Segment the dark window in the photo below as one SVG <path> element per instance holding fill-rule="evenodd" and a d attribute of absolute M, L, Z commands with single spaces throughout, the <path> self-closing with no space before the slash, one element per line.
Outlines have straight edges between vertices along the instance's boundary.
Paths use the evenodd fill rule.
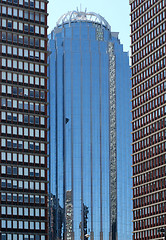
<path fill-rule="evenodd" d="M 6 33 L 4 32 L 2 32 L 2 40 L 5 41 L 6 41 Z"/>
<path fill-rule="evenodd" d="M 7 140 L 7 147 L 10 148 L 11 148 L 11 140 Z"/>
<path fill-rule="evenodd" d="M 1 201 L 6 201 L 6 194 L 5 193 L 1 193 Z M 6 188 L 6 184 L 5 182 L 5 186 Z"/>
<path fill-rule="evenodd" d="M 17 95 L 17 87 L 13 87 L 13 95 Z"/>
<path fill-rule="evenodd" d="M 28 123 L 28 115 L 24 115 L 24 123 Z M 30 118 L 31 120 L 31 115 Z"/>
<path fill-rule="evenodd" d="M 39 124 L 39 117 L 35 117 L 35 124 Z"/>
<path fill-rule="evenodd" d="M 7 174 L 11 175 L 12 171 L 11 167 L 9 165 L 7 168 Z"/>
<path fill-rule="evenodd" d="M 24 24 L 24 31 L 27 32 L 28 32 L 28 24 Z"/>
<path fill-rule="evenodd" d="M 10 121 L 11 121 L 11 113 L 7 113 L 7 120 Z"/>
<path fill-rule="evenodd" d="M 31 195 L 30 198 L 30 203 L 34 203 L 34 196 Z"/>
<path fill-rule="evenodd" d="M 1 180 L 1 186 L 2 188 L 6 188 L 6 180 Z"/>
<path fill-rule="evenodd" d="M 11 199 L 11 194 L 9 192 L 7 195 L 7 201 L 11 202 L 12 198 Z"/>
<path fill-rule="evenodd" d="M 29 4 L 28 1 L 28 0 L 24 0 L 24 4 L 27 8 Z"/>
<path fill-rule="evenodd" d="M 17 202 L 17 195 L 13 195 L 13 202 Z"/>
<path fill-rule="evenodd" d="M 32 0 L 30 0 L 30 7 L 33 8 L 34 6 L 34 1 Z"/>
<path fill-rule="evenodd" d="M 30 33 L 34 33 L 34 26 L 30 25 Z"/>
<path fill-rule="evenodd" d="M 24 195 L 24 202 L 27 203 L 28 203 L 28 195 Z"/>
<path fill-rule="evenodd" d="M 12 21 L 9 21 L 8 19 L 8 29 L 12 29 Z"/>
<path fill-rule="evenodd" d="M 34 124 L 34 117 L 32 116 L 30 116 L 30 123 L 33 124 Z"/>
<path fill-rule="evenodd" d="M 35 196 L 35 203 L 39 203 L 39 196 Z"/>
<path fill-rule="evenodd" d="M 20 194 L 18 200 L 19 198 L 19 202 L 23 202 L 23 196 L 21 195 Z"/>

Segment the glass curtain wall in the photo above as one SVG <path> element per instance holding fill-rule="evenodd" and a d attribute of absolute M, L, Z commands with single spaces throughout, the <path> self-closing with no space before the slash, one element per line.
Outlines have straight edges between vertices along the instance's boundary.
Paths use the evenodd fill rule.
<path fill-rule="evenodd" d="M 112 41 L 110 30 L 100 24 L 84 21 L 67 23 L 56 28 L 52 32 L 49 37 L 49 50 L 51 54 L 48 59 L 50 85 L 49 89 L 50 115 L 50 147 L 51 177 L 51 191 L 56 197 L 56 226 L 58 239 L 65 239 L 69 240 L 86 239 L 86 234 L 90 234 L 90 239 L 94 240 L 115 240 L 117 235 L 117 231 L 113 236 L 111 222 L 111 203 L 110 174 L 111 158 L 110 143 L 111 139 L 110 134 L 110 111 L 111 107 L 110 96 L 110 54 L 108 50 L 108 43 Z M 63 209 L 63 224 L 60 230 L 58 223 L 59 219 L 58 208 Z M 126 163 L 130 164 L 130 155 L 126 155 Z M 117 193 L 114 198 L 117 205 Z M 130 72 L 129 65 L 125 62 L 127 68 Z M 117 179 L 114 179 L 116 187 L 117 189 Z M 115 145 L 118 144 L 115 138 Z M 126 87 L 130 91 L 129 86 Z M 118 129 L 114 129 L 115 133 Z M 131 176 L 126 175 L 127 178 Z"/>

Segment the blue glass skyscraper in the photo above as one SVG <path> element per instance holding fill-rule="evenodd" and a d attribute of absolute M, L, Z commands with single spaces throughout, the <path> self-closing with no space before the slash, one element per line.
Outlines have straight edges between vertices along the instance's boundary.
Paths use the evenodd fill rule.
<path fill-rule="evenodd" d="M 92 240 L 126 240 L 131 239 L 132 224 L 131 221 L 131 188 L 130 123 L 130 74 L 129 61 L 127 53 L 123 52 L 123 48 L 119 41 L 116 33 L 112 33 L 109 25 L 104 18 L 97 14 L 93 13 L 81 12 L 73 11 L 66 14 L 61 17 L 56 26 L 49 36 L 49 41 L 48 45 L 50 53 L 48 60 L 49 88 L 50 166 L 50 192 L 55 195 L 56 203 L 56 216 L 55 224 L 57 239 L 74 240 L 90 238 Z M 58 209 L 61 209 L 63 221 L 62 228 L 60 229 Z"/>

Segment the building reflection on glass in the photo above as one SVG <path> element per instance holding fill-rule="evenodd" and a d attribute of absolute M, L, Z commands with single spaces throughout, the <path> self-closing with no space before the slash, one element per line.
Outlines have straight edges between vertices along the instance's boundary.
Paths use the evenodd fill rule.
<path fill-rule="evenodd" d="M 66 235 L 67 240 L 72 240 L 72 227 L 73 221 L 72 223 L 73 217 L 73 212 L 72 197 L 72 190 L 70 190 L 66 192 L 66 201 L 65 203 L 66 211 L 65 215 L 66 219 Z"/>
<path fill-rule="evenodd" d="M 51 194 L 51 199 L 50 197 L 51 201 L 50 207 L 51 221 L 51 239 L 54 240 L 52 239 L 61 240 L 62 238 L 62 225 L 64 217 L 63 212 L 63 210 L 59 204 L 59 200 L 57 199 L 56 199 L 55 195 Z"/>
<path fill-rule="evenodd" d="M 62 238 L 65 240 L 84 240 L 89 237 L 92 240 L 131 240 L 131 229 L 132 225 L 130 212 L 132 208 L 131 197 L 131 192 L 130 131 L 130 76 L 129 59 L 128 54 L 123 51 L 123 47 L 118 38 L 118 33 L 112 33 L 109 25 L 104 18 L 97 14 L 93 13 L 81 12 L 73 11 L 66 14 L 60 18 L 56 26 L 49 36 L 48 48 L 50 52 L 48 60 L 49 93 L 50 141 L 50 152 L 51 190 L 55 196 L 59 199 L 59 205 L 63 208 L 64 216 L 62 227 Z"/>

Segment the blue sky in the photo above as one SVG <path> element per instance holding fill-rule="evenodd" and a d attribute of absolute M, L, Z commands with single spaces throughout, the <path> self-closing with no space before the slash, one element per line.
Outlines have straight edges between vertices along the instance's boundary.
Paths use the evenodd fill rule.
<path fill-rule="evenodd" d="M 98 13 L 104 17 L 109 23 L 111 26 L 111 30 L 115 32 L 120 32 L 119 37 L 121 42 L 124 46 L 124 51 L 129 51 L 130 49 L 130 36 L 129 38 L 130 32 L 130 15 L 129 17 L 130 11 L 129 0 L 95 0 L 58 0 L 60 1 L 53 0 L 49 0 L 48 9 L 49 16 L 48 19 L 48 26 L 49 24 L 48 34 L 54 28 L 58 19 L 65 13 L 69 11 L 76 10 L 78 6 L 79 10 L 80 8 L 80 4 L 83 11 L 86 7 L 88 12 L 94 12 Z"/>

